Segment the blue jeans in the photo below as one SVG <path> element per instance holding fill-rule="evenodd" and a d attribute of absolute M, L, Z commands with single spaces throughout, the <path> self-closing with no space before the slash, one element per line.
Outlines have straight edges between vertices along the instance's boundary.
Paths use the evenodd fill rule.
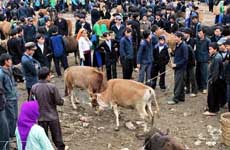
<path fill-rule="evenodd" d="M 150 64 L 141 64 L 139 75 L 139 77 L 138 81 L 140 82 L 144 82 L 145 74 L 146 72 L 146 80 L 149 80 L 151 77 L 152 63 L 148 63 Z"/>
<path fill-rule="evenodd" d="M 9 132 L 10 137 L 15 137 L 15 132 L 17 120 L 18 112 L 18 104 L 17 100 L 7 100 L 6 102 L 6 106 L 5 110 L 6 116 L 8 122 Z"/>
<path fill-rule="evenodd" d="M 1 140 L 0 145 L 0 150 L 8 150 L 9 148 L 9 144 L 8 144 L 5 142 L 2 141 L 9 141 L 9 133 L 8 122 L 7 122 L 5 110 L 1 110 L 3 111 L 0 111 L 0 142 Z"/>
<path fill-rule="evenodd" d="M 196 71 L 196 78 L 199 91 L 200 90 L 208 89 L 207 88 L 208 72 L 208 63 L 203 63 L 197 62 Z"/>

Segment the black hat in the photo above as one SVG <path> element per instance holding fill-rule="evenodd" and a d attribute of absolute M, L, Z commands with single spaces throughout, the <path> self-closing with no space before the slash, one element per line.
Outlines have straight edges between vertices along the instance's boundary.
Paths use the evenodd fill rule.
<path fill-rule="evenodd" d="M 37 48 L 35 43 L 33 42 L 28 42 L 25 44 L 25 48 L 31 50 L 36 50 Z"/>
<path fill-rule="evenodd" d="M 183 33 L 180 31 L 176 31 L 178 32 L 175 32 L 174 36 L 175 34 L 175 36 L 183 38 Z"/>
<path fill-rule="evenodd" d="M 185 28 L 183 31 L 183 32 L 188 34 L 192 34 L 192 30 L 189 28 Z"/>
<path fill-rule="evenodd" d="M 18 32 L 18 30 L 16 29 L 11 29 L 10 34 L 10 36 L 13 36 L 17 34 Z"/>
<path fill-rule="evenodd" d="M 159 40 L 164 40 L 165 42 L 166 39 L 164 35 L 160 35 L 159 38 Z"/>
<path fill-rule="evenodd" d="M 230 45 L 230 38 L 228 38 L 225 42 L 224 44 L 226 45 Z"/>

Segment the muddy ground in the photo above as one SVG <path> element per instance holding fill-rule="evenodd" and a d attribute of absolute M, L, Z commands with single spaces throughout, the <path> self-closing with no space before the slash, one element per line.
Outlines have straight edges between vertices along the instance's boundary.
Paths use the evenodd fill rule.
<path fill-rule="evenodd" d="M 109 110 L 104 111 L 101 115 L 96 115 L 92 109 L 88 104 L 88 97 L 85 91 L 77 91 L 81 101 L 81 103 L 75 111 L 72 107 L 70 101 L 66 98 L 64 106 L 58 108 L 60 117 L 64 141 L 66 145 L 68 145 L 70 150 L 119 150 L 122 148 L 127 148 L 130 150 L 139 150 L 143 144 L 142 140 L 137 139 L 135 135 L 143 130 L 139 128 L 134 131 L 131 131 L 124 126 L 124 123 L 128 121 L 137 121 L 139 117 L 136 111 L 128 109 L 121 109 L 121 114 L 120 121 L 121 127 L 119 132 L 114 131 L 115 119 L 113 112 Z M 172 97 L 173 85 L 173 71 L 171 70 L 166 74 L 167 91 L 163 92 L 158 88 L 156 90 L 157 98 L 160 108 L 160 118 L 155 119 L 155 126 L 163 131 L 170 130 L 170 135 L 174 136 L 177 140 L 185 145 L 189 150 L 224 150 L 229 149 L 222 145 L 220 139 L 214 140 L 213 139 L 208 132 L 207 126 L 219 129 L 220 126 L 219 119 L 220 114 L 228 110 L 223 108 L 217 117 L 206 117 L 202 115 L 204 108 L 207 104 L 206 99 L 207 95 L 200 93 L 194 98 L 186 97 L 186 101 L 174 106 L 167 105 L 167 101 Z M 214 21 L 214 16 L 206 11 L 207 7 L 202 4 L 199 6 L 204 10 L 204 23 L 210 25 Z M 64 83 L 62 78 L 54 78 L 52 82 L 57 86 L 61 94 L 64 95 Z M 20 95 L 20 103 L 26 99 L 27 94 L 24 88 L 23 84 L 19 84 L 18 88 Z M 71 54 L 68 58 L 71 65 L 74 65 L 73 57 Z M 217 143 L 213 146 L 207 146 L 206 142 L 212 142 L 213 140 Z M 73 19 L 72 14 L 65 14 L 65 18 L 69 18 Z M 121 69 L 118 65 L 118 73 L 120 79 L 121 77 Z M 138 73 L 133 73 L 136 80 Z"/>

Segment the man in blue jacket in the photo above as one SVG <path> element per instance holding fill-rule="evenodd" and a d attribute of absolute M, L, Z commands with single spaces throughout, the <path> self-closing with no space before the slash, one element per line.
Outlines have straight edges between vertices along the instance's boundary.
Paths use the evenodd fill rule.
<path fill-rule="evenodd" d="M 0 100 L 2 104 L 0 104 L 0 116 L 2 120 L 0 122 L 0 131 L 2 132 L 7 135 L 4 135 L 0 134 L 0 138 L 2 138 L 4 136 L 10 138 L 8 137 L 12 138 L 15 137 L 15 133 L 17 118 L 18 109 L 17 104 L 18 106 L 17 94 L 16 85 L 11 68 L 12 66 L 12 60 L 10 55 L 6 53 L 5 53 L 0 56 L 0 63 L 1 67 L 0 68 L 0 84 L 3 87 L 0 86 L 0 96 L 4 95 L 5 101 Z M 6 128 L 3 129 L 4 131 L 1 130 L 2 126 L 1 125 L 3 125 L 5 120 L 2 113 L 4 113 L 4 108 L 5 110 L 5 114 L 7 121 L 8 125 L 4 125 Z M 3 98 L 4 97 L 0 97 L 1 98 Z M 1 145 L 0 147 L 1 149 Z"/>
<path fill-rule="evenodd" d="M 130 28 L 126 28 L 125 31 L 125 36 L 121 38 L 120 43 L 120 49 L 119 47 L 120 55 L 121 63 L 122 65 L 123 79 L 130 79 L 132 78 L 133 66 L 134 50 L 133 51 L 132 36 L 131 38 L 132 30 Z"/>
<path fill-rule="evenodd" d="M 139 74 L 139 78 L 138 81 L 140 82 L 144 82 L 145 72 L 146 74 L 146 80 L 148 81 L 151 77 L 151 72 L 153 60 L 153 49 L 151 41 L 151 32 L 149 31 L 144 31 L 143 34 L 143 40 L 141 41 L 139 49 L 137 55 L 137 66 L 140 70 Z"/>
<path fill-rule="evenodd" d="M 185 77 L 187 65 L 188 57 L 188 47 L 184 41 L 183 40 L 183 33 L 179 31 L 178 30 L 175 34 L 176 47 L 174 51 L 174 62 L 172 65 L 172 66 L 175 71 L 175 75 L 174 80 L 175 80 L 174 89 L 174 96 L 172 100 L 168 101 L 168 104 L 171 105 L 177 104 L 180 101 L 185 101 L 185 94 L 184 89 L 185 85 L 184 80 L 185 82 Z"/>

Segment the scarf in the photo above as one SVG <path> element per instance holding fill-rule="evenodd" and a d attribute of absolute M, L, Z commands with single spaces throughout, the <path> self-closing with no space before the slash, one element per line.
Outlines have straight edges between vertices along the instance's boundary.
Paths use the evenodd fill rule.
<path fill-rule="evenodd" d="M 19 117 L 17 125 L 18 126 L 19 134 L 21 139 L 22 145 L 22 150 L 25 150 L 27 138 L 29 134 L 30 130 L 35 123 L 36 125 L 36 123 L 38 119 L 40 114 L 39 111 L 39 105 L 37 101 L 27 101 L 29 102 L 24 102 L 21 107 L 21 111 Z"/>

